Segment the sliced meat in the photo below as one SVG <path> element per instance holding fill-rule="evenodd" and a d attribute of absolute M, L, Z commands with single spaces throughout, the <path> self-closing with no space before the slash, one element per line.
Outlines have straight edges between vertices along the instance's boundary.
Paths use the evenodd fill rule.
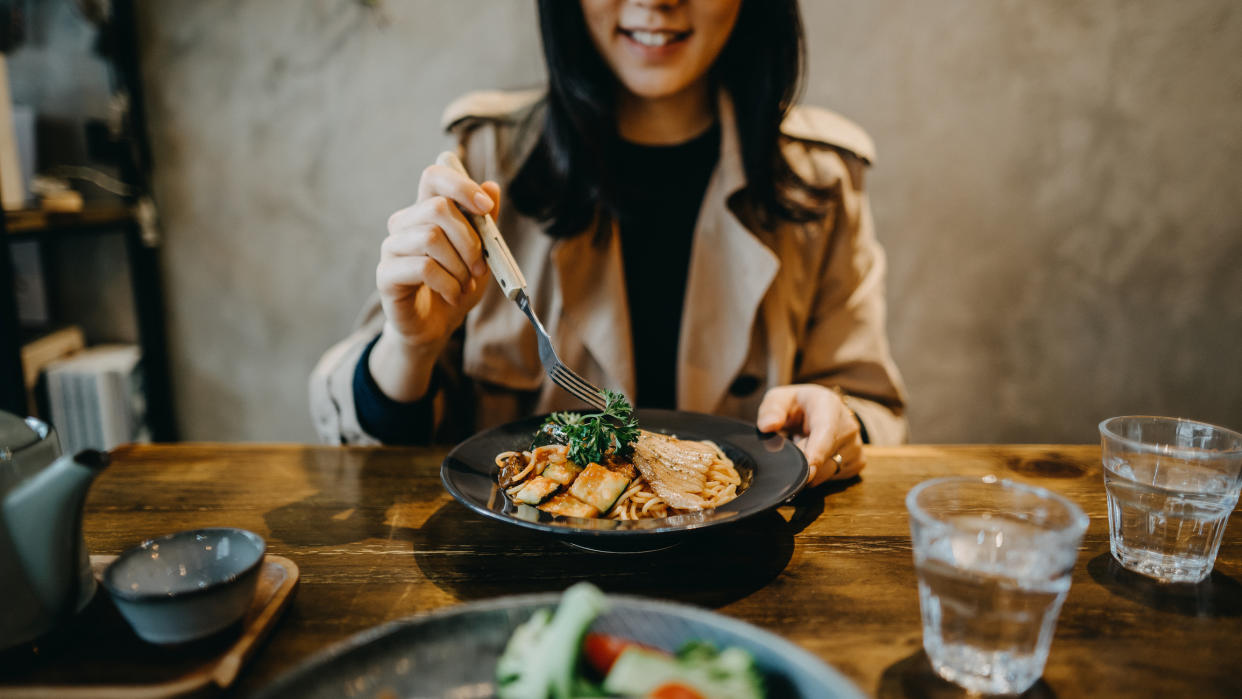
<path fill-rule="evenodd" d="M 665 435 L 642 431 L 634 447 L 633 463 L 658 495 L 672 507 L 685 510 L 701 510 L 706 504 L 703 495 L 709 469 L 716 457 L 714 449 L 699 442 L 681 440 Z"/>

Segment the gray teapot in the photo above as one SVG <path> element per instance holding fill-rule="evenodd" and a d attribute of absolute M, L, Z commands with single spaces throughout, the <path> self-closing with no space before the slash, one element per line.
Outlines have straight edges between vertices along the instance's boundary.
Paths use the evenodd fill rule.
<path fill-rule="evenodd" d="M 23 419 L 0 410 L 0 650 L 34 639 L 85 607 L 94 595 L 96 584 L 82 536 L 82 511 L 88 488 L 98 474 L 108 465 L 108 455 L 102 452 L 89 450 L 62 457 L 56 433 L 49 425 L 31 417 Z"/>

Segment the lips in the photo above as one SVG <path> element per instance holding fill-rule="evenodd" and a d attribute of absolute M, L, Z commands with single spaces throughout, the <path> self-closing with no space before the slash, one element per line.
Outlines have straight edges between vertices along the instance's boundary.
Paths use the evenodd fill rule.
<path fill-rule="evenodd" d="M 667 46 L 684 40 L 690 36 L 692 31 L 636 29 L 618 28 L 619 32 L 636 43 L 646 47 L 657 48 Z"/>

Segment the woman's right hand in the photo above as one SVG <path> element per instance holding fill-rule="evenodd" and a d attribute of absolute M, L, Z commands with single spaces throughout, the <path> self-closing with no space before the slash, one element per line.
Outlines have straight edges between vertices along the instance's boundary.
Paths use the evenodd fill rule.
<path fill-rule="evenodd" d="M 492 181 L 479 184 L 447 167 L 432 164 L 423 171 L 416 203 L 389 216 L 388 235 L 381 247 L 381 258 L 376 270 L 376 282 L 386 319 L 382 335 L 371 353 L 370 370 L 382 392 L 397 401 L 418 400 L 425 392 L 437 357 L 468 311 L 480 300 L 490 280 L 479 236 L 457 207 L 478 214 L 499 214 L 500 187 Z"/>

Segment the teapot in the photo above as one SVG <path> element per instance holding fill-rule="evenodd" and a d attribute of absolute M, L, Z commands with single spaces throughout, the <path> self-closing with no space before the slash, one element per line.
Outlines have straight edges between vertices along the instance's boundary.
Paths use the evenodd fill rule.
<path fill-rule="evenodd" d="M 82 535 L 82 511 L 89 485 L 108 464 L 108 454 L 92 450 L 62 456 L 56 433 L 48 424 L 34 418 L 21 418 L 0 410 L 0 650 L 33 640 L 88 605 L 97 587 Z"/>

